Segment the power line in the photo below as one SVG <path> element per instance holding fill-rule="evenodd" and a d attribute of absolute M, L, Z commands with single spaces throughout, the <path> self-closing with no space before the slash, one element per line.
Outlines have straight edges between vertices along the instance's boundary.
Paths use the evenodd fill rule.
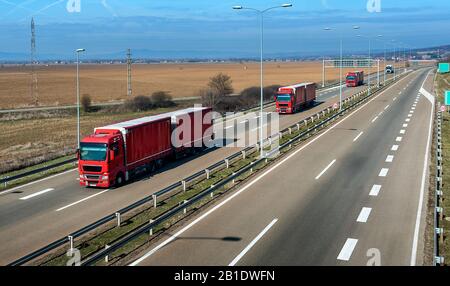
<path fill-rule="evenodd" d="M 31 46 L 30 57 L 31 75 L 31 79 L 30 94 L 34 104 L 36 107 L 39 103 L 38 98 L 38 79 L 37 75 L 36 68 L 35 68 L 37 60 L 36 59 L 36 40 L 35 25 L 34 18 L 32 18 L 31 21 Z"/>
<path fill-rule="evenodd" d="M 132 91 L 131 76 L 132 61 L 131 56 L 131 49 L 128 49 L 127 54 L 127 80 L 128 86 L 127 91 L 127 95 L 130 96 L 132 95 Z"/>

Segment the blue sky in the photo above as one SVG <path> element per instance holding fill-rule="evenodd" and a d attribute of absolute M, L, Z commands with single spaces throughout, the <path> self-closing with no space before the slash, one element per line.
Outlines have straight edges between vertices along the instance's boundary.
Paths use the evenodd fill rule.
<path fill-rule="evenodd" d="M 252 11 L 235 11 L 230 8 L 234 5 L 242 5 L 261 9 L 282 4 L 284 1 L 253 0 L 52 0 L 0 0 L 0 52 L 24 54 L 29 53 L 30 39 L 29 22 L 33 15 L 37 25 L 37 49 L 39 57 L 53 56 L 70 57 L 74 48 L 83 47 L 89 52 L 85 56 L 93 57 L 119 54 L 128 48 L 138 51 L 145 51 L 156 56 L 180 57 L 187 56 L 230 57 L 252 56 L 258 53 L 259 28 L 256 16 Z M 334 52 L 337 48 L 339 35 L 343 34 L 345 50 L 349 53 L 367 50 L 368 42 L 354 37 L 358 33 L 369 36 L 382 34 L 385 42 L 394 39 L 411 47 L 425 47 L 437 45 L 450 44 L 450 0 L 291 0 L 292 8 L 273 10 L 266 14 L 265 23 L 266 51 L 268 55 L 288 54 L 301 56 Z M 367 1 L 379 1 L 381 5 L 381 12 L 368 12 Z M 72 1 L 81 3 L 79 11 L 68 11 L 67 4 Z M 384 44 L 381 40 L 373 43 L 374 49 L 382 50 Z M 335 27 L 339 32 L 324 32 L 323 27 Z M 360 26 L 361 30 L 356 32 L 351 29 L 354 24 Z"/>

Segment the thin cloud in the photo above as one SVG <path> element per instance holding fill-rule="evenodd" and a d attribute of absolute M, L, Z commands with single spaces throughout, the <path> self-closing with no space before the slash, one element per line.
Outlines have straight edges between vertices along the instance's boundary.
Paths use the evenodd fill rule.
<path fill-rule="evenodd" d="M 115 17 L 117 17 L 117 15 L 113 8 L 107 3 L 107 0 L 102 0 L 101 3 L 103 7 L 107 10 Z"/>
<path fill-rule="evenodd" d="M 19 9 L 23 9 L 29 11 L 33 11 L 31 10 L 26 8 L 25 5 L 31 4 L 32 3 L 36 1 L 37 0 L 29 0 L 25 1 L 17 5 L 6 14 L 5 15 L 7 16 L 12 14 Z"/>

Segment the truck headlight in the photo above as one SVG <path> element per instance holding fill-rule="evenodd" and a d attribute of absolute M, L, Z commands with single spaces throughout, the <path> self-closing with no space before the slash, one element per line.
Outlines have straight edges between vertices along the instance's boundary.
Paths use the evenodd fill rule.
<path fill-rule="evenodd" d="M 109 178 L 109 176 L 108 175 L 104 175 L 104 177 L 103 175 L 101 179 L 104 180 L 108 180 Z"/>

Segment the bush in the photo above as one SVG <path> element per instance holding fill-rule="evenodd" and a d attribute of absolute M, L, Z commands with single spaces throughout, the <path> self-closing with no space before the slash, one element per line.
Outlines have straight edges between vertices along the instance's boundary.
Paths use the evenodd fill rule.
<path fill-rule="evenodd" d="M 218 73 L 218 74 L 210 78 L 210 80 L 208 84 L 208 87 L 217 92 L 220 97 L 228 95 L 233 93 L 234 91 L 233 87 L 232 86 L 232 82 L 231 77 L 227 75 L 222 73 Z"/>
<path fill-rule="evenodd" d="M 246 107 L 251 107 L 256 105 L 260 103 L 260 93 L 261 95 L 260 87 L 250 87 L 245 89 L 241 92 L 239 98 L 240 96 L 241 101 L 247 105 Z M 264 101 L 273 101 L 274 97 L 274 96 L 277 92 L 280 86 L 281 85 L 273 85 L 271 86 L 265 87 L 263 91 L 263 97 Z"/>
<path fill-rule="evenodd" d="M 235 112 L 240 111 L 249 107 L 250 107 L 237 96 L 227 96 L 223 98 L 222 99 L 222 100 L 216 104 L 215 111 L 220 112 Z"/>
<path fill-rule="evenodd" d="M 162 91 L 157 91 L 152 94 L 151 99 L 152 102 L 155 107 L 159 107 L 164 108 L 173 106 L 176 104 L 172 101 L 172 97 L 168 92 Z"/>
<path fill-rule="evenodd" d="M 220 97 L 218 92 L 215 90 L 211 88 L 205 88 L 207 89 L 202 89 L 198 91 L 197 95 L 202 99 L 202 105 L 210 107 L 215 108 L 220 101 Z"/>
<path fill-rule="evenodd" d="M 272 85 L 264 88 L 264 100 L 268 101 L 272 101 L 274 100 L 274 96 L 277 94 L 278 90 L 281 86 L 282 85 Z"/>
<path fill-rule="evenodd" d="M 84 112 L 89 112 L 91 108 L 92 101 L 90 95 L 88 94 L 83 94 L 81 100 L 81 105 Z"/>
<path fill-rule="evenodd" d="M 145 111 L 150 109 L 154 107 L 152 103 L 152 101 L 150 97 L 142 95 L 139 95 L 130 100 L 127 100 L 124 105 L 125 109 L 128 110 L 136 112 Z"/>

